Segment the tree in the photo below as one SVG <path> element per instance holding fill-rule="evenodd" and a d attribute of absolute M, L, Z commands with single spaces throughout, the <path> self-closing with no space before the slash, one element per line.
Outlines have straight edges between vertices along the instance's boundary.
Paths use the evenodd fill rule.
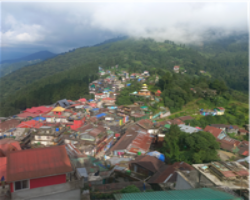
<path fill-rule="evenodd" d="M 132 193 L 141 192 L 138 187 L 137 187 L 134 185 L 130 185 L 121 190 L 121 193 Z"/>

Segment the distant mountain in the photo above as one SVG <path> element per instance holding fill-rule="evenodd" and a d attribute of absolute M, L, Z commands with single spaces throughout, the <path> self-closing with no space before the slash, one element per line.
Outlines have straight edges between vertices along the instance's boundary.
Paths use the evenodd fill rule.
<path fill-rule="evenodd" d="M 111 41 L 95 46 L 75 49 L 75 50 L 29 66 L 23 67 L 0 78 L 0 86 L 1 90 L 0 97 L 0 116 L 5 116 L 17 113 L 29 107 L 40 105 L 49 105 L 62 98 L 72 99 L 76 99 L 88 93 L 88 90 L 80 84 L 88 84 L 97 77 L 92 77 L 98 73 L 98 66 L 102 66 L 105 70 L 111 67 L 117 65 L 133 72 L 141 72 L 146 70 L 153 74 L 158 70 L 164 70 L 173 71 L 173 66 L 179 65 L 181 70 L 186 71 L 185 75 L 192 77 L 197 75 L 197 78 L 204 79 L 209 78 L 200 73 L 201 70 L 205 71 L 213 79 L 218 79 L 225 82 L 228 87 L 234 90 L 242 91 L 248 94 L 248 51 L 244 42 L 240 40 L 231 40 L 229 37 L 228 41 L 215 43 L 205 44 L 201 47 L 195 49 L 181 44 L 176 44 L 170 41 L 161 42 L 157 42 L 151 39 L 135 39 L 129 38 L 111 42 Z M 172 95 L 179 99 L 178 93 Z M 205 82 L 201 87 L 207 88 Z M 193 83 L 190 81 L 190 86 L 186 86 L 191 88 Z"/>
<path fill-rule="evenodd" d="M 56 56 L 57 54 L 52 53 L 48 51 L 42 51 L 35 53 L 27 56 L 16 59 L 8 60 L 4 60 L 0 63 L 2 64 L 9 63 L 14 63 L 22 61 L 28 61 L 41 60 L 45 60 Z"/>

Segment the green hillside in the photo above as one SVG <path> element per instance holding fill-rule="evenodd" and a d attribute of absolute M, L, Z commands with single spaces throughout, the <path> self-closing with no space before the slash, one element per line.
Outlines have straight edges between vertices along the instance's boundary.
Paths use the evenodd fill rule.
<path fill-rule="evenodd" d="M 96 79 L 97 67 L 101 64 L 104 68 L 108 68 L 117 64 L 122 67 L 126 68 L 132 72 L 147 70 L 151 73 L 159 72 L 167 70 L 172 71 L 174 65 L 178 65 L 186 70 L 186 74 L 206 77 L 200 74 L 199 70 L 204 70 L 208 72 L 212 79 L 218 79 L 225 82 L 230 88 L 248 93 L 248 60 L 247 51 L 244 50 L 233 52 L 226 48 L 219 49 L 220 55 L 217 54 L 213 55 L 208 51 L 190 48 L 184 45 L 178 45 L 170 41 L 160 43 L 150 39 L 141 40 L 126 39 L 110 43 L 105 43 L 97 46 L 80 48 L 34 65 L 24 67 L 0 79 L 0 83 L 1 115 L 14 114 L 23 108 L 43 104 L 49 104 L 58 97 L 67 98 L 74 98 L 78 92 L 81 95 L 87 95 L 88 92 L 84 85 L 83 91 L 79 86 L 83 82 L 86 86 L 90 80 Z M 239 43 L 238 46 L 244 46 L 246 43 Z M 49 89 L 54 87 L 53 91 Z M 217 47 L 211 46 L 212 49 Z"/>

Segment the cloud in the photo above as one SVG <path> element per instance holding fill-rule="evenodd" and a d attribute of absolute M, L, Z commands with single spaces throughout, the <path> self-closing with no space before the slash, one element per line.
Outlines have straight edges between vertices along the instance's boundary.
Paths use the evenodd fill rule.
<path fill-rule="evenodd" d="M 213 39 L 239 33 L 247 32 L 247 9 L 246 4 L 242 3 L 163 3 L 146 3 L 142 4 L 136 3 L 138 4 L 128 4 L 124 6 L 119 6 L 123 8 L 118 10 L 119 4 L 111 4 L 101 8 L 94 13 L 92 21 L 92 26 L 101 28 L 110 31 L 124 33 L 137 38 L 154 38 L 155 40 L 162 41 L 167 39 L 175 41 L 190 43 Z M 212 29 L 216 34 L 210 34 Z"/>
<path fill-rule="evenodd" d="M 247 3 L 184 3 L 162 2 L 154 3 L 150 2 L 132 3 L 78 2 L 45 2 L 41 3 L 27 2 L 3 2 L 1 6 L 2 12 L 2 22 L 1 33 L 2 41 L 1 46 L 23 49 L 47 49 L 58 53 L 70 49 L 88 45 L 92 45 L 120 35 L 125 35 L 137 38 L 152 38 L 158 41 L 170 40 L 178 42 L 189 43 L 200 43 L 206 41 L 224 37 L 233 34 L 238 34 L 247 33 L 248 29 L 247 24 Z"/>

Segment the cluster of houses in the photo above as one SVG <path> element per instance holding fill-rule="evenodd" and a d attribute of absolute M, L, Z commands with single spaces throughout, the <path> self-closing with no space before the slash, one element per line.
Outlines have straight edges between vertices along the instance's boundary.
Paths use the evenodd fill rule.
<path fill-rule="evenodd" d="M 167 198 L 195 189 L 199 193 L 189 194 L 190 198 L 202 198 L 208 194 L 227 196 L 232 199 L 238 196 L 232 191 L 241 191 L 247 198 L 248 192 L 248 169 L 244 162 L 221 162 L 198 165 L 192 165 L 182 162 L 177 162 L 173 164 L 165 164 L 164 155 L 153 150 L 153 147 L 161 146 L 166 133 L 174 123 L 183 131 L 190 134 L 201 131 L 201 127 L 193 127 L 185 125 L 185 121 L 194 119 L 189 116 L 180 117 L 172 120 L 158 122 L 154 120 L 171 114 L 165 111 L 154 117 L 144 104 L 139 101 L 132 105 L 116 106 L 115 101 L 117 96 L 124 85 L 112 73 L 109 78 L 97 80 L 89 84 L 90 92 L 96 98 L 88 100 L 84 98 L 75 101 L 64 99 L 58 101 L 51 105 L 28 108 L 15 116 L 0 119 L 0 176 L 1 180 L 0 191 L 0 198 L 11 199 L 48 199 L 73 199 L 90 198 L 90 193 L 96 191 L 105 193 L 120 190 L 129 185 L 135 185 L 142 191 L 158 187 L 163 192 L 152 192 L 156 195 Z M 232 131 L 231 126 L 221 126 L 211 125 L 202 130 L 212 133 L 220 143 L 223 149 L 227 149 L 244 156 L 248 156 L 248 142 L 230 142 L 225 132 Z M 146 95 L 147 87 L 143 85 L 139 95 Z M 127 199 L 127 196 L 115 195 L 114 199 Z M 177 193 L 164 193 L 164 190 L 172 190 Z M 145 199 L 139 192 L 139 196 L 130 198 Z M 144 72 L 144 76 L 149 76 L 148 72 Z M 205 187 L 210 191 L 204 190 L 200 187 Z M 237 180 L 241 180 L 240 187 Z"/>
<path fill-rule="evenodd" d="M 208 116 L 209 115 L 213 116 L 218 115 L 224 115 L 225 111 L 225 108 L 221 107 L 217 107 L 217 108 L 212 109 L 214 110 L 208 109 L 200 109 L 200 114 L 204 116 Z"/>

